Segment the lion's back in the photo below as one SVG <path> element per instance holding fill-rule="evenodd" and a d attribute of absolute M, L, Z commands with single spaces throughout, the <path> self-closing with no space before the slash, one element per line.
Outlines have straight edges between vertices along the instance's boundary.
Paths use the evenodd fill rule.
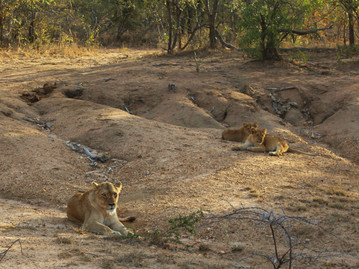
<path fill-rule="evenodd" d="M 67 216 L 69 220 L 83 223 L 85 218 L 86 200 L 84 196 L 85 194 L 79 192 L 70 198 L 67 204 Z"/>
<path fill-rule="evenodd" d="M 267 151 L 271 151 L 276 149 L 279 144 L 280 146 L 282 151 L 285 152 L 287 151 L 289 147 L 288 144 L 283 138 L 271 136 L 266 136 L 265 139 L 264 143 L 267 150 Z"/>
<path fill-rule="evenodd" d="M 222 139 L 224 140 L 240 142 L 243 142 L 247 137 L 249 135 L 243 127 L 242 127 L 238 129 L 227 129 L 222 132 Z"/>

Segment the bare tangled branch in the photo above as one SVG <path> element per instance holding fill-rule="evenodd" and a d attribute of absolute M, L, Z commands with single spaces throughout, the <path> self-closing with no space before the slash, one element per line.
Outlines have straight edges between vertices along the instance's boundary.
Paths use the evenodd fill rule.
<path fill-rule="evenodd" d="M 11 249 L 14 244 L 18 242 L 20 244 L 21 252 L 23 255 L 22 245 L 20 239 L 18 239 L 13 242 L 12 243 L 6 250 L 0 253 L 0 262 L 2 261 L 7 254 L 10 249 Z"/>
<path fill-rule="evenodd" d="M 223 38 L 220 33 L 216 30 L 215 29 L 215 34 L 218 39 L 223 46 L 228 48 L 234 50 L 240 51 L 242 49 L 237 48 L 229 43 L 225 42 Z"/>
<path fill-rule="evenodd" d="M 291 227 L 294 223 L 298 224 L 301 223 L 306 225 L 313 226 L 331 236 L 341 240 L 341 239 L 336 236 L 322 226 L 320 219 L 314 219 L 297 216 L 289 216 L 284 213 L 280 214 L 274 212 L 260 207 L 248 207 L 236 209 L 231 204 L 233 212 L 223 215 L 209 214 L 204 220 L 215 222 L 232 219 L 253 221 L 256 226 L 261 225 L 269 229 L 269 235 L 273 242 L 273 254 L 269 255 L 270 254 L 257 253 L 241 259 L 240 261 L 248 260 L 254 257 L 262 257 L 271 263 L 274 269 L 278 269 L 286 265 L 291 269 L 294 261 L 305 262 L 305 260 L 313 262 L 315 260 L 328 257 L 332 258 L 341 255 L 349 254 L 342 251 L 331 250 L 325 247 L 323 247 L 319 250 L 309 247 L 307 243 L 300 240 L 291 234 Z"/>
<path fill-rule="evenodd" d="M 281 29 L 280 31 L 284 33 L 292 33 L 298 35 L 305 35 L 309 34 L 316 33 L 319 31 L 321 31 L 328 30 L 333 28 L 333 25 L 329 25 L 331 26 L 320 28 L 312 29 L 305 31 L 296 30 L 288 29 Z"/>

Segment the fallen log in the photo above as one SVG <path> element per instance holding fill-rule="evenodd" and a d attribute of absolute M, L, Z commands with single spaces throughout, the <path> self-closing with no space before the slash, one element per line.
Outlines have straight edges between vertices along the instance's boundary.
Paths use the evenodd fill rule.
<path fill-rule="evenodd" d="M 66 141 L 66 145 L 72 149 L 74 151 L 79 152 L 77 153 L 82 153 L 88 156 L 88 157 L 91 161 L 95 162 L 99 161 L 103 163 L 107 161 L 109 159 L 104 156 L 99 156 L 92 153 L 90 151 L 87 147 L 80 145 L 82 144 L 71 143 L 70 141 Z"/>
<path fill-rule="evenodd" d="M 275 92 L 282 91 L 296 89 L 298 90 L 298 87 L 294 86 L 288 86 L 290 87 L 276 88 L 266 88 L 266 90 L 273 91 L 277 91 Z"/>

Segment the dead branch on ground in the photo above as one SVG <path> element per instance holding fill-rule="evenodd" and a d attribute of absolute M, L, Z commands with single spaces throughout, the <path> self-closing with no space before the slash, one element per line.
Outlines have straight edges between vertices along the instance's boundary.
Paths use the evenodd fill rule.
<path fill-rule="evenodd" d="M 233 212 L 223 215 L 215 215 L 213 214 L 203 219 L 205 220 L 218 222 L 231 219 L 252 221 L 255 226 L 261 226 L 268 229 L 269 231 L 268 237 L 270 237 L 272 241 L 273 253 L 270 254 L 256 253 L 241 259 L 237 261 L 240 262 L 257 257 L 261 257 L 270 262 L 274 269 L 278 269 L 286 265 L 291 269 L 294 261 L 302 263 L 311 263 L 321 258 L 331 258 L 343 255 L 349 255 L 346 252 L 327 249 L 324 242 L 320 250 L 315 249 L 310 247 L 310 240 L 306 239 L 302 242 L 299 238 L 296 237 L 290 232 L 295 224 L 303 224 L 315 227 L 325 234 L 329 234 L 331 237 L 335 237 L 339 241 L 343 241 L 320 225 L 320 221 L 304 217 L 296 216 L 289 216 L 285 214 L 278 214 L 272 211 L 257 207 L 252 207 L 236 209 L 232 206 Z M 314 239 L 313 242 L 318 243 Z"/>
<path fill-rule="evenodd" d="M 310 52 L 312 51 L 316 52 L 323 51 L 336 51 L 339 49 L 335 48 L 317 47 L 310 48 L 304 47 L 295 47 L 291 48 L 278 48 L 279 51 L 289 52 L 290 51 L 301 51 L 305 52 L 306 51 Z"/>
<path fill-rule="evenodd" d="M 66 145 L 72 149 L 74 151 L 79 152 L 77 153 L 82 153 L 88 156 L 88 157 L 93 163 L 99 161 L 103 163 L 107 161 L 108 159 L 107 157 L 103 156 L 99 156 L 92 153 L 91 153 L 89 149 L 84 146 L 80 144 L 74 143 L 69 142 L 71 141 L 66 141 Z"/>
<path fill-rule="evenodd" d="M 194 52 L 194 57 L 196 65 L 196 72 L 199 72 L 200 68 L 199 70 L 199 61 L 198 63 L 196 52 Z"/>
<path fill-rule="evenodd" d="M 332 25 L 327 27 L 322 28 L 318 28 L 312 29 L 305 31 L 296 30 L 292 29 L 281 29 L 280 32 L 284 34 L 283 35 L 281 39 L 282 42 L 288 35 L 291 35 L 293 40 L 295 40 L 294 35 L 299 35 L 299 36 L 311 34 L 314 34 L 318 36 L 320 40 L 323 40 L 319 33 L 317 32 L 327 30 L 334 28 L 333 27 Z"/>
<path fill-rule="evenodd" d="M 20 239 L 18 239 L 13 242 L 12 243 L 6 250 L 0 253 L 0 262 L 4 259 L 8 252 L 12 247 L 14 244 L 18 242 L 20 245 L 21 250 L 21 254 L 23 254 L 22 245 Z"/>
<path fill-rule="evenodd" d="M 288 86 L 290 87 L 276 88 L 266 88 L 266 90 L 272 91 L 276 91 L 276 92 L 278 91 L 282 91 L 296 89 L 298 90 L 298 87 L 294 86 Z"/>
<path fill-rule="evenodd" d="M 316 33 L 319 31 L 328 30 L 333 28 L 333 25 L 330 26 L 321 28 L 318 28 L 312 29 L 305 31 L 296 30 L 286 29 L 281 29 L 280 32 L 287 33 L 292 33 L 298 35 L 306 35 Z"/>

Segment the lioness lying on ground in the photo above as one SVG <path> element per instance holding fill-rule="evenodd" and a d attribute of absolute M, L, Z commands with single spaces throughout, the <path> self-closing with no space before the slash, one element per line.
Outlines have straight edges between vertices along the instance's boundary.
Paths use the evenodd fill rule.
<path fill-rule="evenodd" d="M 116 211 L 119 194 L 122 188 L 122 183 L 119 187 L 115 187 L 111 182 L 106 182 L 99 184 L 93 182 L 93 188 L 87 192 L 75 194 L 68 202 L 67 207 L 67 215 L 69 220 L 82 223 L 85 230 L 96 233 L 105 235 L 114 234 L 127 236 L 128 232 L 124 225 L 120 222 Z M 131 221 L 135 218 L 124 218 L 120 221 Z"/>
<path fill-rule="evenodd" d="M 241 142 L 244 142 L 251 133 L 251 128 L 256 128 L 258 127 L 258 123 L 257 122 L 253 123 L 248 123 L 244 122 L 242 127 L 238 129 L 227 129 L 222 132 L 222 139 L 225 140 Z"/>
<path fill-rule="evenodd" d="M 239 145 L 238 147 L 232 148 L 232 150 L 247 150 L 255 152 L 269 152 L 269 155 L 276 156 L 281 156 L 285 152 L 291 152 L 304 154 L 312 156 L 316 156 L 317 155 L 304 152 L 290 148 L 285 140 L 277 137 L 267 136 L 267 129 L 263 129 L 251 128 L 251 133 L 246 140 L 245 143 Z"/>

